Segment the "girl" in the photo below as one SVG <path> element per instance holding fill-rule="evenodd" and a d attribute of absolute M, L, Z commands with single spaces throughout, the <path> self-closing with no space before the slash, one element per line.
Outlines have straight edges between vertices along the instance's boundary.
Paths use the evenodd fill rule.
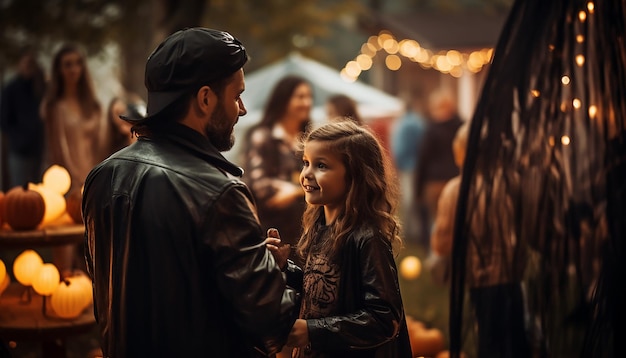
<path fill-rule="evenodd" d="M 268 230 L 267 246 L 274 254 L 280 266 L 286 268 L 289 284 L 302 290 L 302 300 L 300 314 L 289 334 L 287 345 L 295 347 L 292 357 L 412 357 L 392 246 L 400 246 L 399 227 L 394 215 L 397 203 L 397 191 L 390 176 L 389 163 L 378 140 L 366 129 L 349 120 L 325 124 L 309 133 L 303 144 L 303 166 L 300 176 L 300 184 L 304 190 L 307 207 L 303 217 L 303 235 L 298 245 L 298 252 L 304 259 L 303 273 L 286 259 L 287 245 L 282 244 L 276 229 Z"/>

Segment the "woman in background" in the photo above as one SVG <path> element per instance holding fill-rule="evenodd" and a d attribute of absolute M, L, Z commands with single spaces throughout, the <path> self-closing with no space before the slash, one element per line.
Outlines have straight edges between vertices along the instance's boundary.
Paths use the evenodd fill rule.
<path fill-rule="evenodd" d="M 53 59 L 50 82 L 43 100 L 41 110 L 46 132 L 47 160 L 47 166 L 57 164 L 68 170 L 71 178 L 71 190 L 80 190 L 89 171 L 98 163 L 101 156 L 102 140 L 98 137 L 103 125 L 101 105 L 96 97 L 86 62 L 86 58 L 80 48 L 72 44 L 65 44 L 57 51 Z M 68 245 L 53 248 L 53 261 L 63 276 L 78 265 L 78 256 L 75 245 Z M 80 267 L 84 266 L 81 261 Z"/>
<path fill-rule="evenodd" d="M 96 97 L 92 81 L 86 63 L 86 58 L 80 48 L 72 44 L 66 44 L 58 50 L 53 60 L 50 82 L 42 106 L 42 117 L 46 127 L 48 156 L 47 165 L 59 164 L 69 171 L 72 181 L 72 188 L 80 188 L 89 172 L 98 162 L 102 142 L 99 137 L 99 132 L 103 124 L 101 105 Z"/>
<path fill-rule="evenodd" d="M 305 208 L 304 195 L 298 179 L 302 163 L 301 158 L 296 155 L 297 143 L 309 124 L 312 105 L 312 88 L 306 80 L 297 76 L 286 76 L 277 83 L 269 97 L 260 123 L 250 129 L 247 135 L 245 155 L 245 170 L 244 179 L 253 193 L 257 202 L 259 219 L 263 228 L 275 227 L 280 229 L 283 240 L 294 247 L 301 235 L 301 219 Z M 289 257 L 299 263 L 300 261 L 294 254 Z"/>

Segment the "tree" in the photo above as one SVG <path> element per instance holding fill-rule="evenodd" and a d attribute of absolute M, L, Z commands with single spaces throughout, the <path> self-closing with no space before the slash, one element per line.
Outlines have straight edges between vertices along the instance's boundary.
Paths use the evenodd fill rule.
<path fill-rule="evenodd" d="M 72 41 L 82 44 L 91 55 L 98 55 L 107 43 L 116 43 L 120 47 L 122 74 L 121 80 L 125 88 L 141 94 L 145 91 L 143 81 L 145 60 L 155 46 L 169 34 L 184 27 L 205 26 L 225 29 L 239 37 L 250 50 L 254 59 L 252 68 L 263 65 L 296 49 L 316 58 L 324 57 L 325 50 L 320 46 L 316 46 L 316 40 L 329 35 L 329 23 L 336 21 L 346 14 L 358 13 L 361 8 L 356 0 L 331 1 L 301 0 L 296 2 L 283 0 L 251 1 L 241 0 L 50 0 L 44 2 L 37 0 L 6 0 L 0 3 L 0 48 L 4 49 L 0 55 L 0 69 L 16 62 L 19 49 L 26 44 L 49 53 L 59 42 Z"/>

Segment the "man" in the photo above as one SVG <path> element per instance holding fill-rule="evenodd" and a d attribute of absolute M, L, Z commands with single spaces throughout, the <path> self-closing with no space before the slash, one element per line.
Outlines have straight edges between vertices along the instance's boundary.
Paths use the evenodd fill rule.
<path fill-rule="evenodd" d="M 421 144 L 417 151 L 417 158 L 413 195 L 416 203 L 426 209 L 420 211 L 422 227 L 422 242 L 428 247 L 430 232 L 437 213 L 437 205 L 440 194 L 447 181 L 459 174 L 459 169 L 455 164 L 452 148 L 453 139 L 458 129 L 463 122 L 458 114 L 456 101 L 449 89 L 441 88 L 431 93 L 428 98 L 428 112 L 429 116 Z"/>
<path fill-rule="evenodd" d="M 39 108 L 45 89 L 45 82 L 44 73 L 36 58 L 36 54 L 30 49 L 24 49 L 21 54 L 16 75 L 8 83 L 2 92 L 2 97 L 0 101 L 0 127 L 7 141 L 8 183 L 5 187 L 10 188 L 30 182 L 39 183 L 42 179 L 42 174 L 44 139 L 44 124 L 39 114 Z"/>
<path fill-rule="evenodd" d="M 139 137 L 135 143 L 116 153 L 93 169 L 86 180 L 83 203 L 86 232 L 86 259 L 94 284 L 94 310 L 101 332 L 104 357 L 248 357 L 263 354 L 271 355 L 280 350 L 296 317 L 294 310 L 295 292 L 286 286 L 283 275 L 264 243 L 265 236 L 258 222 L 249 189 L 239 180 L 243 170 L 224 159 L 220 152 L 231 148 L 234 142 L 233 127 L 246 110 L 240 96 L 244 89 L 243 66 L 249 57 L 239 41 L 226 32 L 203 28 L 190 28 L 171 34 L 147 59 L 145 81 L 148 92 L 147 118 L 128 118 Z"/>

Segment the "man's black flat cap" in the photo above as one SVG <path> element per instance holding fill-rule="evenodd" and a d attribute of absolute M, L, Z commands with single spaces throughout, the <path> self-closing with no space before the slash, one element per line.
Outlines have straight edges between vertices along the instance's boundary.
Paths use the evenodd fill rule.
<path fill-rule="evenodd" d="M 174 33 L 165 39 L 152 53 L 147 60 L 145 72 L 145 85 L 148 91 L 147 116 L 143 118 L 131 117 L 126 116 L 122 118 L 132 123 L 144 122 L 161 111 L 174 102 L 193 87 L 205 85 L 227 77 L 242 68 L 248 60 L 248 56 L 244 47 L 237 39 L 227 32 L 200 27 L 182 29 Z"/>

